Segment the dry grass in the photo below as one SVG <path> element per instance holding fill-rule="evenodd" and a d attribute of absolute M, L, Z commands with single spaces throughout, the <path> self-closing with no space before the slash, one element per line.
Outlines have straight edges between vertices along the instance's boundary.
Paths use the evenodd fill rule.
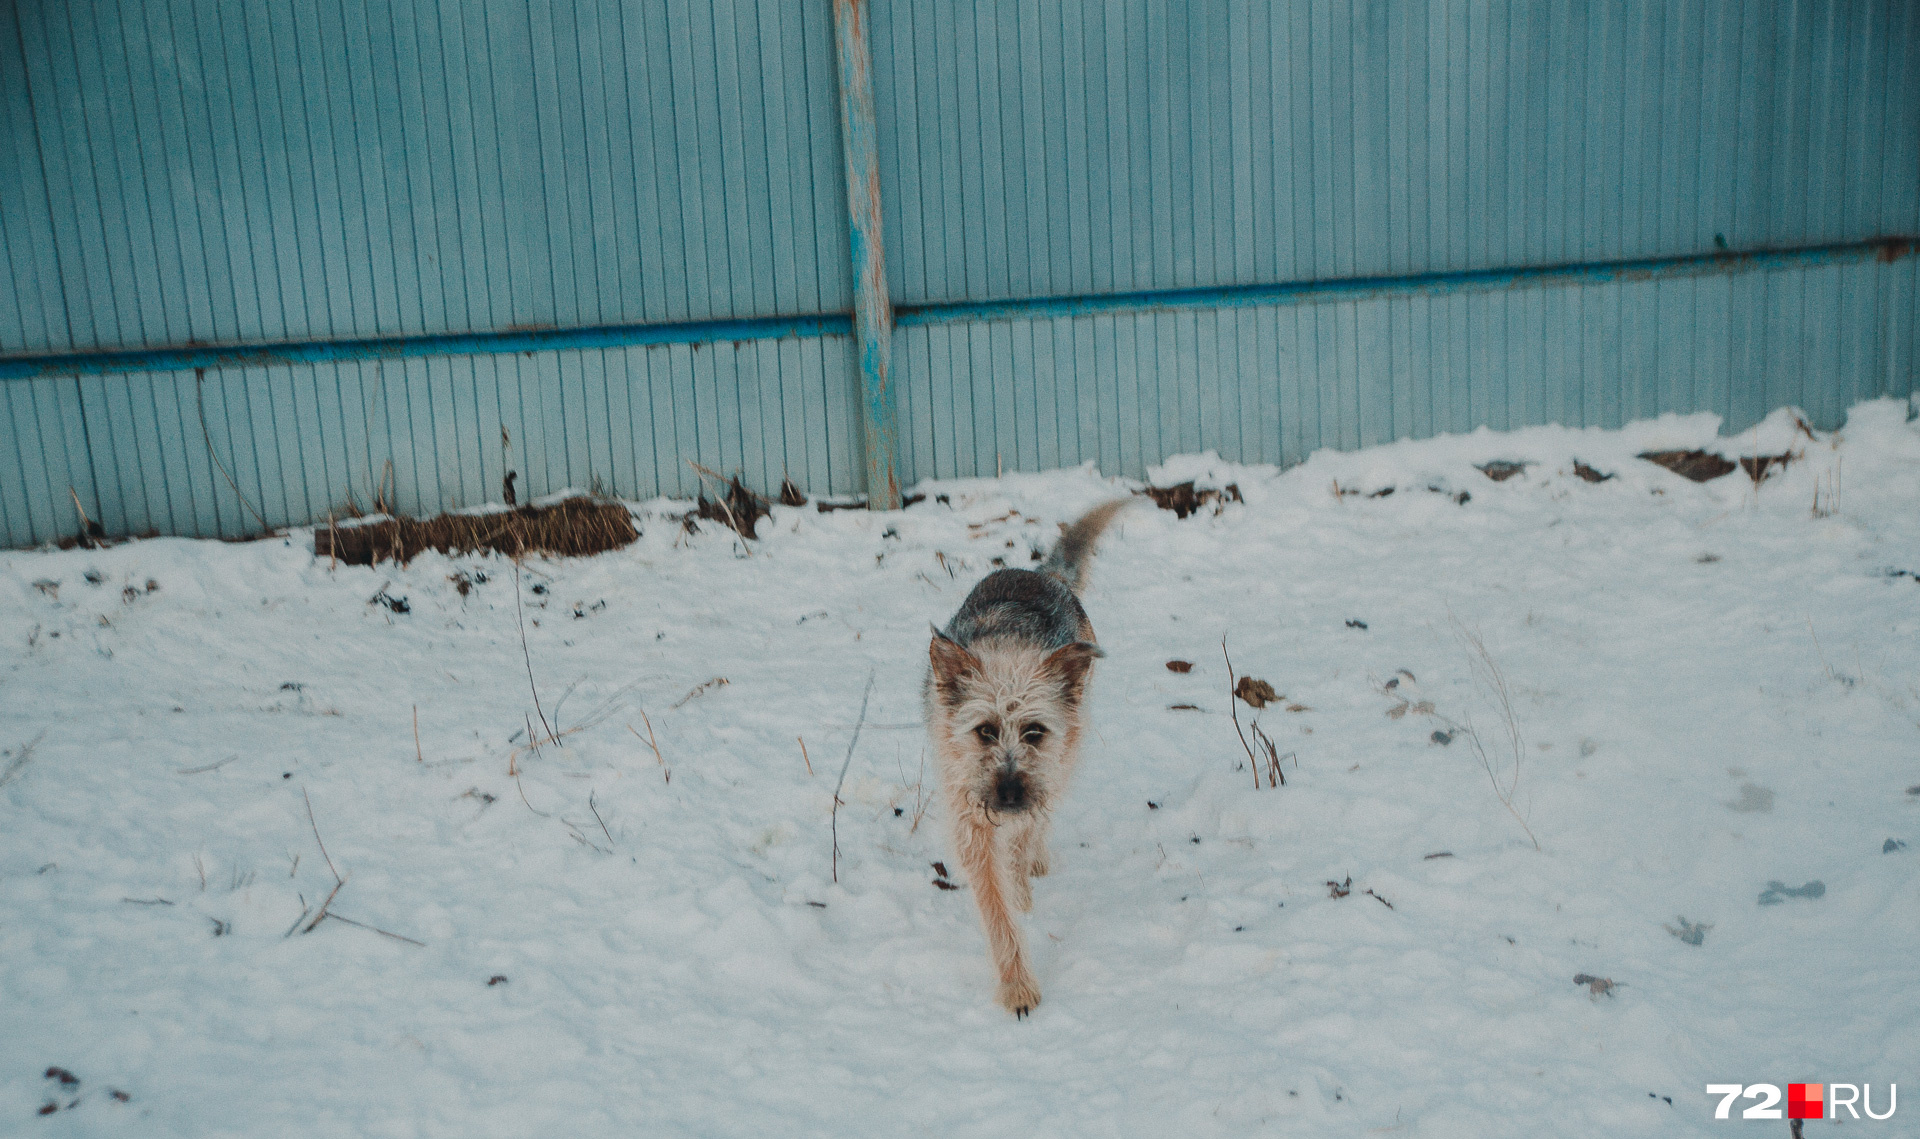
<path fill-rule="evenodd" d="M 1817 476 L 1811 514 L 1814 519 L 1826 518 L 1838 514 L 1841 508 L 1842 472 L 1842 460 L 1836 456 L 1835 466 Z"/>
<path fill-rule="evenodd" d="M 1480 760 L 1499 801 L 1519 823 L 1536 849 L 1541 845 L 1514 801 L 1520 781 L 1525 748 L 1506 678 L 1479 636 L 1455 619 L 1453 623 L 1456 635 L 1468 652 L 1469 663 L 1476 685 L 1487 692 L 1500 716 L 1505 738 L 1496 742 L 1492 754 L 1469 720 L 1463 723 L 1447 722 L 1466 737 Z"/>
<path fill-rule="evenodd" d="M 1763 482 L 1777 472 L 1782 472 L 1794 461 L 1800 457 L 1800 453 L 1790 451 L 1776 455 L 1753 455 L 1739 458 L 1737 462 L 1756 488 Z"/>
<path fill-rule="evenodd" d="M 451 555 L 499 552 L 515 558 L 528 554 L 584 556 L 621 548 L 639 538 L 631 513 L 622 503 L 581 497 L 542 507 L 528 506 L 511 511 L 482 514 L 443 514 L 426 520 L 396 517 L 315 531 L 315 557 L 326 557 L 353 565 L 370 565 L 389 560 L 404 564 L 428 549 Z"/>
<path fill-rule="evenodd" d="M 671 769 L 666 763 L 656 741 L 650 718 L 645 711 L 641 710 L 642 718 L 648 729 L 648 733 L 644 740 L 652 751 L 663 774 L 664 781 L 669 785 L 671 780 Z M 640 739 L 639 734 L 629 722 L 628 727 L 630 732 Z"/>
<path fill-rule="evenodd" d="M 738 475 L 729 480 L 690 459 L 688 464 L 702 480 L 704 487 L 711 486 L 716 488 L 717 499 L 710 501 L 704 493 L 700 494 L 692 516 L 726 525 L 744 538 L 751 539 L 755 537 L 758 521 L 771 513 L 766 499 L 745 487 Z M 751 557 L 751 547 L 746 547 L 747 553 Z"/>
<path fill-rule="evenodd" d="M 558 736 L 547 720 L 540 702 L 532 668 L 525 630 L 522 596 L 520 560 L 516 556 L 513 561 L 515 576 L 516 620 L 531 692 L 536 709 L 540 713 L 543 728 L 547 731 L 548 738 L 558 743 Z M 537 747 L 537 738 L 533 734 L 529 720 L 528 731 L 530 745 Z M 510 756 L 510 774 L 516 765 Z"/>
<path fill-rule="evenodd" d="M 671 710 L 676 710 L 716 688 L 729 685 L 730 681 L 724 677 L 715 677 L 689 690 L 687 694 L 671 706 Z"/>
<path fill-rule="evenodd" d="M 1736 464 L 1719 455 L 1700 450 L 1682 451 L 1643 452 L 1637 457 L 1653 462 L 1695 482 L 1705 482 L 1722 476 L 1736 469 Z"/>
<path fill-rule="evenodd" d="M 303 799 L 316 842 L 336 883 L 316 911 L 306 906 L 302 897 L 303 911 L 282 937 L 290 937 L 295 933 L 308 934 L 329 919 L 369 931 L 394 940 L 424 948 L 425 943 L 331 912 L 331 906 L 348 881 L 333 864 L 321 838 L 309 797 L 303 787 Z"/>
<path fill-rule="evenodd" d="M 832 880 L 837 884 L 838 843 L 837 838 L 837 808 L 843 804 L 841 793 L 846 775 L 851 763 L 866 716 L 876 674 L 870 671 L 859 714 L 834 792 L 830 821 L 832 840 Z"/>
<path fill-rule="evenodd" d="M 916 833 L 921 823 L 930 800 L 924 788 L 924 775 L 926 752 L 923 747 L 920 756 L 920 760 L 915 783 L 911 786 L 914 793 L 914 806 L 909 834 Z M 906 787 L 903 768 L 896 754 L 896 764 L 901 778 L 902 796 Z M 895 813 L 899 814 L 902 808 L 898 807 L 896 798 Z"/>
<path fill-rule="evenodd" d="M 1252 698 L 1247 701 L 1257 708 L 1279 698 L 1270 685 L 1263 681 L 1252 681 L 1250 677 L 1236 677 L 1223 635 L 1222 650 L 1228 673 L 1228 703 L 1232 720 L 1252 770 L 1256 791 L 1260 788 L 1263 768 L 1270 788 L 1285 785 L 1285 779 L 1276 745 L 1260 728 L 1256 717 L 1252 724 L 1253 740 L 1259 743 L 1264 758 L 1257 753 L 1238 720 L 1237 701 L 1250 695 L 1258 697 L 1258 704 Z M 1246 694 L 1240 690 L 1243 686 L 1250 690 Z M 1253 689 L 1257 684 L 1263 691 Z"/>
<path fill-rule="evenodd" d="M 0 759 L 6 759 L 5 769 L 0 769 L 0 788 L 17 779 L 31 760 L 35 749 L 47 733 L 44 729 L 30 741 L 20 746 L 17 751 L 0 751 Z"/>
<path fill-rule="evenodd" d="M 1217 516 L 1228 502 L 1238 503 L 1245 501 L 1237 484 L 1230 484 L 1218 489 L 1197 489 L 1194 480 L 1166 488 L 1147 486 L 1136 492 L 1149 498 L 1160 508 L 1174 512 L 1177 518 L 1183 519 L 1210 505 Z"/>

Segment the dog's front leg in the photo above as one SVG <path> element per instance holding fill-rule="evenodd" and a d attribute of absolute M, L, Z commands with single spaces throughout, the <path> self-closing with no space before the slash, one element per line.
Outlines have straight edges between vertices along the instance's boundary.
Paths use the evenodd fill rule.
<path fill-rule="evenodd" d="M 1023 869 L 1026 877 L 1048 876 L 1050 869 L 1050 852 L 1048 838 L 1050 827 L 1050 816 L 1045 812 L 1036 814 L 1022 844 L 1025 863 Z"/>
<path fill-rule="evenodd" d="M 999 1003 L 1020 1018 L 1040 1003 L 1040 992 L 1028 964 L 1021 934 L 1009 911 L 1006 879 L 995 846 L 995 827 L 985 823 L 964 818 L 955 825 L 955 842 L 958 855 L 972 888 L 999 981 L 996 995 Z"/>
<path fill-rule="evenodd" d="M 1005 865 L 1007 876 L 1007 890 L 1012 906 L 1021 912 L 1030 912 L 1032 907 L 1032 887 L 1030 878 L 1047 874 L 1047 816 L 1042 813 L 1028 813 L 1017 822 L 1004 825 L 1000 830 L 1006 845 Z"/>
<path fill-rule="evenodd" d="M 1030 823 L 1024 820 L 1020 823 L 1001 828 L 1006 851 L 995 862 L 1004 869 L 1006 895 L 1012 908 L 1022 913 L 1030 912 L 1032 907 L 1032 892 L 1028 872 L 1028 843 L 1032 832 Z"/>

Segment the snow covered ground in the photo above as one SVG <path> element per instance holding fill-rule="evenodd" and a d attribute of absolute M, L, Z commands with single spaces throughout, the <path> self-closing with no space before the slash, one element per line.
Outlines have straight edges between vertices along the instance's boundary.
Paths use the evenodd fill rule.
<path fill-rule="evenodd" d="M 508 560 L 425 556 L 407 567 L 334 568 L 311 557 L 311 533 L 243 545 L 155 539 L 98 551 L 0 553 L 0 1133 L 11 1135 L 1575 1135 L 1785 1134 L 1786 1124 L 1714 1123 L 1707 1082 L 1847 1081 L 1920 1093 L 1920 511 L 1920 425 L 1886 400 L 1857 407 L 1843 432 L 1811 441 L 1784 415 L 1728 440 L 1705 415 L 1599 431 L 1528 429 L 1321 454 L 1285 473 L 1186 457 L 1156 479 L 1237 485 L 1246 501 L 1184 519 L 1142 503 L 1104 541 L 1085 604 L 1109 654 L 1096 671 L 1088 748 L 1027 926 L 1045 1002 L 1024 1024 L 999 1010 L 970 894 L 934 885 L 946 844 L 918 719 L 927 637 L 998 556 L 1022 565 L 1062 521 L 1126 488 L 1089 470 L 928 485 L 929 500 L 894 515 L 778 508 L 751 549 L 716 525 L 685 535 L 665 500 L 638 506 L 644 538 L 615 555 L 525 565 L 518 589 Z M 1256 786 L 1229 714 L 1223 635 L 1235 667 L 1285 694 L 1254 717 L 1287 758 L 1285 787 Z M 1698 485 L 1633 456 L 1694 447 L 1802 456 L 1758 487 L 1741 472 Z M 1516 781 L 1506 719 L 1473 668 L 1472 634 L 1510 686 L 1522 758 Z M 832 796 L 870 671 L 877 679 L 838 815 L 838 883 L 833 882 Z M 516 753 L 536 712 L 527 664 L 564 745 Z M 327 858 L 347 882 L 319 927 L 287 936 L 335 887 Z M 1862 1133 L 1913 1135 L 1914 1101 Z M 1514 805 L 1509 813 L 1462 726 L 1471 724 Z M 1501 483 L 1475 469 L 1492 459 L 1533 464 Z M 1614 479 L 1578 479 L 1575 458 Z"/>

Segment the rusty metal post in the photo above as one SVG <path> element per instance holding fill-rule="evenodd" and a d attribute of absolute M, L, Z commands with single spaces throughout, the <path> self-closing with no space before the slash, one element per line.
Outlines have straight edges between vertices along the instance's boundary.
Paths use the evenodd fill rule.
<path fill-rule="evenodd" d="M 901 497 L 896 465 L 897 426 L 889 374 L 890 343 L 893 323 L 885 273 L 877 144 L 867 20 L 868 0 L 834 0 L 833 7 L 843 149 L 845 161 L 854 292 L 853 332 L 856 367 L 861 387 L 861 420 L 867 475 L 868 507 L 872 510 L 899 509 Z"/>

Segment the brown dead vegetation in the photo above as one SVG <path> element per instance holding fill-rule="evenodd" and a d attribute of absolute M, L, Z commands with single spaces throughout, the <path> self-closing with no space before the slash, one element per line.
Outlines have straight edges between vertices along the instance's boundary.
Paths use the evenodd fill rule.
<path fill-rule="evenodd" d="M 1271 684 L 1266 681 L 1246 676 L 1240 676 L 1233 690 L 1233 695 L 1255 709 L 1260 709 L 1283 698 L 1278 694 Z"/>
<path fill-rule="evenodd" d="M 766 500 L 745 487 L 737 475 L 720 484 L 725 490 L 716 500 L 709 500 L 703 492 L 698 496 L 694 517 L 727 526 L 744 538 L 753 539 L 759 520 L 771 514 Z M 698 468 L 705 477 L 711 473 Z"/>
<path fill-rule="evenodd" d="M 1517 475 L 1524 474 L 1526 468 L 1533 464 L 1527 461 L 1493 460 L 1476 468 L 1494 482 L 1503 482 Z"/>
<path fill-rule="evenodd" d="M 1237 484 L 1230 483 L 1221 488 L 1197 489 L 1194 480 L 1164 488 L 1148 486 L 1137 492 L 1150 498 L 1159 508 L 1172 511 L 1182 520 L 1211 503 L 1215 514 L 1219 514 L 1227 502 L 1239 503 L 1245 501 Z"/>
<path fill-rule="evenodd" d="M 1796 456 L 1793 452 L 1774 455 L 1759 455 L 1743 457 L 1738 460 L 1739 465 L 1756 486 L 1777 471 L 1783 471 Z"/>
<path fill-rule="evenodd" d="M 640 537 L 630 511 L 621 503 L 580 497 L 545 506 L 525 506 L 511 511 L 482 514 L 444 514 L 428 519 L 397 517 L 315 530 L 314 556 L 335 558 L 350 565 L 369 565 L 388 560 L 404 564 L 428 549 L 451 555 L 498 552 L 514 558 L 524 555 L 584 556 L 624 547 Z"/>
<path fill-rule="evenodd" d="M 1722 456 L 1700 450 L 1643 452 L 1638 457 L 1652 462 L 1695 482 L 1704 482 L 1721 477 L 1735 469 L 1735 464 Z"/>

